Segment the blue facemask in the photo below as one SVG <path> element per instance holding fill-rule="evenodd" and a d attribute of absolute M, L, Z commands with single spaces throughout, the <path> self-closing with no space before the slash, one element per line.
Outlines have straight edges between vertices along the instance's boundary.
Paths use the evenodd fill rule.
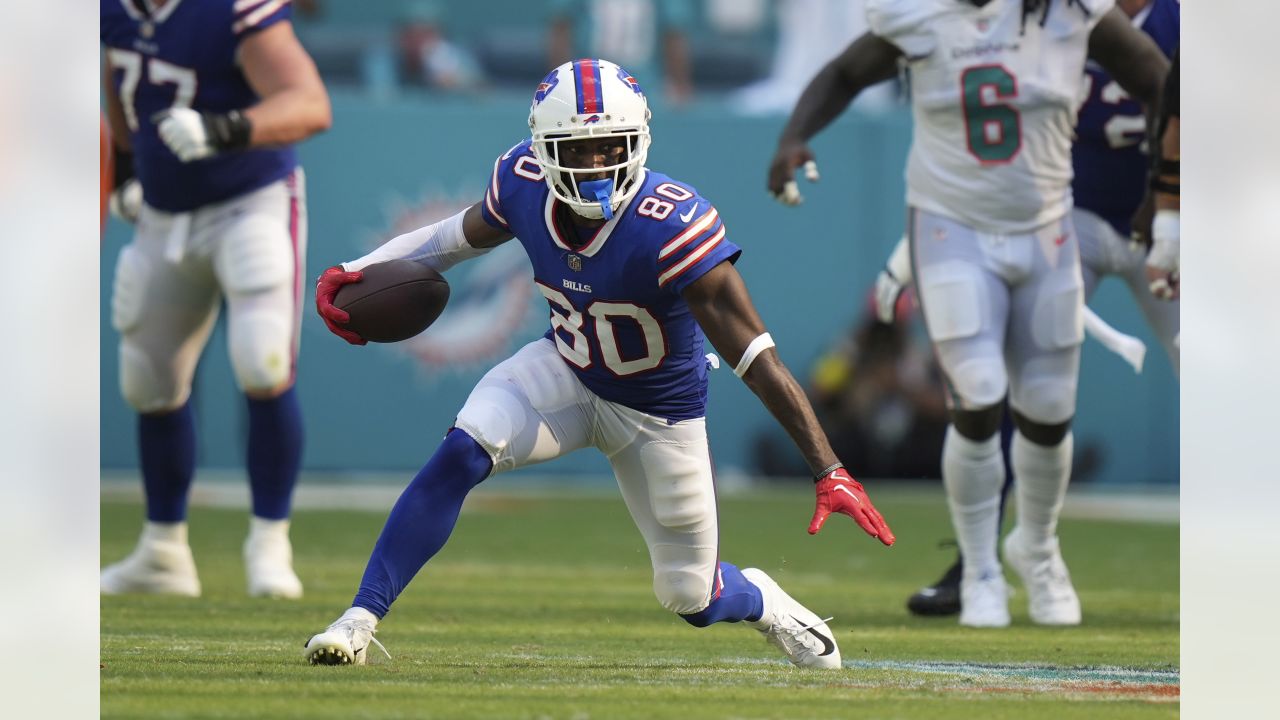
<path fill-rule="evenodd" d="M 601 204 L 604 220 L 612 219 L 614 214 L 611 205 L 611 197 L 613 189 L 613 179 L 607 178 L 601 180 L 585 181 L 579 182 L 579 189 L 584 198 L 592 198 Z"/>

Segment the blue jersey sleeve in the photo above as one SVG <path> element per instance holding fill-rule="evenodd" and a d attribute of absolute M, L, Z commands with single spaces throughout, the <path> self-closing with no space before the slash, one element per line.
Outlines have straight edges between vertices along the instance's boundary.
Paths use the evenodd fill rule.
<path fill-rule="evenodd" d="M 658 286 L 675 294 L 679 294 L 689 285 L 724 260 L 735 261 L 742 251 L 727 239 L 725 226 L 716 209 L 704 198 L 694 194 L 691 198 L 678 202 L 663 222 L 664 240 L 658 245 L 657 258 Z"/>
<path fill-rule="evenodd" d="M 290 0 L 235 0 L 232 9 L 233 14 L 232 31 L 237 40 L 241 40 L 256 32 L 263 30 L 281 21 L 289 20 L 291 16 L 291 5 Z"/>
<path fill-rule="evenodd" d="M 524 140 L 496 159 L 481 205 L 483 220 L 492 227 L 510 233 L 516 233 L 504 205 L 511 201 L 513 194 L 520 189 L 518 184 L 522 182 L 531 182 L 542 183 L 543 172 L 532 153 L 530 141 Z"/>

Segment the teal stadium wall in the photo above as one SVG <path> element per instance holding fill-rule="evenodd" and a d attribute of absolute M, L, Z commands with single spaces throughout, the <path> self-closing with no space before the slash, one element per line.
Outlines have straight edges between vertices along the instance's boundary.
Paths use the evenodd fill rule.
<path fill-rule="evenodd" d="M 307 181 L 310 228 L 298 386 L 307 424 L 306 469 L 326 471 L 415 471 L 429 456 L 476 380 L 491 366 L 546 329 L 546 308 L 528 283 L 528 265 L 517 245 L 449 273 L 455 296 L 440 322 L 411 344 L 354 348 L 330 335 L 312 309 L 313 280 L 325 266 L 360 255 L 386 237 L 449 214 L 480 198 L 495 157 L 524 137 L 527 100 L 503 96 L 448 101 L 421 97 L 371 102 L 365 96 L 334 91 L 334 129 L 301 146 Z M 807 202 L 799 208 L 779 207 L 764 192 L 765 169 L 783 119 L 728 117 L 709 101 L 678 113 L 656 108 L 649 166 L 694 185 L 719 208 L 733 240 L 745 249 L 739 266 L 787 364 L 803 379 L 817 355 L 861 313 L 875 276 L 903 228 L 903 166 L 910 136 L 908 113 L 844 116 L 814 142 L 823 175 L 820 184 L 803 187 Z M 1095 445 L 1104 453 L 1097 480 L 1108 483 L 1178 483 L 1178 384 L 1122 283 L 1104 282 L 1091 306 L 1115 326 L 1148 342 L 1148 366 L 1141 377 L 1090 339 L 1084 347 L 1076 446 Z M 193 400 L 198 412 L 201 468 L 237 468 L 243 456 L 244 407 L 232 381 L 221 323 L 199 369 Z M 111 277 L 118 248 L 129 239 L 126 227 L 114 220 L 105 238 L 101 275 L 101 465 L 106 470 L 136 468 L 134 418 L 118 393 L 116 335 L 109 322 Z M 708 427 L 720 472 L 750 471 L 753 443 L 773 422 L 762 406 L 726 367 L 712 374 Z M 579 475 L 608 471 L 596 453 L 582 452 L 530 471 L 540 474 Z"/>

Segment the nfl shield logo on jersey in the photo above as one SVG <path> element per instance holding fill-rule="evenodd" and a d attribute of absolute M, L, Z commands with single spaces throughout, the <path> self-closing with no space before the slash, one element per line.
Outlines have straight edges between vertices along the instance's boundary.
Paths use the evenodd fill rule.
<path fill-rule="evenodd" d="M 582 270 L 582 260 L 580 256 L 575 254 L 569 254 L 567 257 L 567 264 L 570 269 L 577 272 Z"/>

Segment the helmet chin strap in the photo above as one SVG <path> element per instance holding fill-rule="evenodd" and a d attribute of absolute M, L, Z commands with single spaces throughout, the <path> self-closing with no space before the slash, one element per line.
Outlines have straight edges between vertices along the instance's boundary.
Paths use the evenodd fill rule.
<path fill-rule="evenodd" d="M 609 178 L 599 180 L 583 181 L 578 184 L 580 192 L 585 199 L 591 198 L 600 204 L 604 220 L 610 220 L 614 215 L 611 204 L 611 198 L 613 190 L 613 180 Z"/>

